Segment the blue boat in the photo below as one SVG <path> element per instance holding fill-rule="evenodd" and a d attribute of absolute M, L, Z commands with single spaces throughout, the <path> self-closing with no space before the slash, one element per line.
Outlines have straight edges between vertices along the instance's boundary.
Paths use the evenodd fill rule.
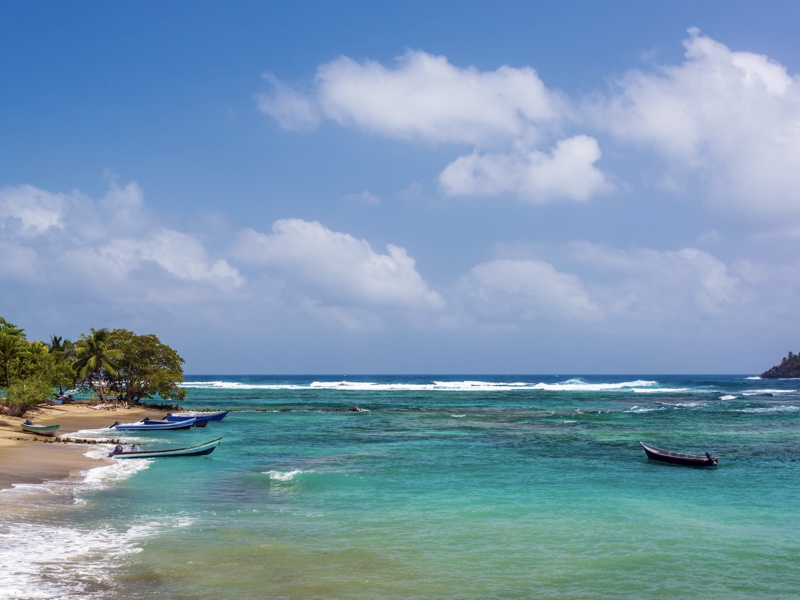
<path fill-rule="evenodd" d="M 222 421 L 230 411 L 228 409 L 223 411 L 212 412 L 202 411 L 183 411 L 167 414 L 165 418 L 167 420 L 186 418 L 207 418 L 212 421 Z"/>
<path fill-rule="evenodd" d="M 192 417 L 184 416 L 179 416 L 169 413 L 164 417 L 163 421 L 170 422 L 174 422 L 183 421 L 189 419 L 195 419 L 195 427 L 205 427 L 212 418 L 210 414 L 204 415 L 190 416 Z"/>
<path fill-rule="evenodd" d="M 121 424 L 117 421 L 108 429 L 112 428 L 121 431 L 140 431 L 163 430 L 170 430 L 189 429 L 195 425 L 196 419 L 192 418 L 175 421 L 164 421 L 154 420 L 147 418 L 135 423 Z"/>

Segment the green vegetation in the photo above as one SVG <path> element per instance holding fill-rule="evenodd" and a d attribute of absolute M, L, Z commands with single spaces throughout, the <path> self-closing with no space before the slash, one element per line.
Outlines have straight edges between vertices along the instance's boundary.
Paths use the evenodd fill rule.
<path fill-rule="evenodd" d="M 779 365 L 773 367 L 761 374 L 761 378 L 766 379 L 793 378 L 800 378 L 800 355 L 794 354 L 790 351 L 787 356 L 782 361 Z"/>
<path fill-rule="evenodd" d="M 124 329 L 117 329 L 110 333 L 110 344 L 111 352 L 119 352 L 113 359 L 116 369 L 115 383 L 126 401 L 137 403 L 144 399 L 150 399 L 156 395 L 165 400 L 181 401 L 186 397 L 186 391 L 176 385 L 183 380 L 183 360 L 174 349 L 164 344 L 153 334 L 139 335 Z"/>
<path fill-rule="evenodd" d="M 59 389 L 88 385 L 102 402 L 113 396 L 114 402 L 139 403 L 157 396 L 164 400 L 182 401 L 187 393 L 177 385 L 183 381 L 183 360 L 174 349 L 164 344 L 153 334 L 139 335 L 124 329 L 91 329 L 89 334 L 82 334 L 75 343 L 58 336 L 51 336 L 49 344 L 42 341 L 28 341 L 23 329 L 0 317 L 0 411 L 12 416 L 23 416 L 28 410 L 43 403 Z"/>
<path fill-rule="evenodd" d="M 81 334 L 75 349 L 75 361 L 73 365 L 78 376 L 90 381 L 98 392 L 101 402 L 105 402 L 105 380 L 115 378 L 117 374 L 114 368 L 114 361 L 121 357 L 121 350 L 110 348 L 110 332 L 104 328 L 99 330 L 91 329 L 90 335 Z"/>

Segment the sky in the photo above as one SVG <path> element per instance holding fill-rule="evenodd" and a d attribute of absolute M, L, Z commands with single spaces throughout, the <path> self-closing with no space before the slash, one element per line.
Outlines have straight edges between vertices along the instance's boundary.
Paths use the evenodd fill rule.
<path fill-rule="evenodd" d="M 800 4 L 792 1 L 553 2 L 442 0 L 436 2 L 143 0 L 139 2 L 10 0 L 0 3 L 0 316 L 24 329 L 29 340 L 72 339 L 102 326 L 155 334 L 184 358 L 186 374 L 573 374 L 760 373 L 800 348 L 800 36 Z"/>

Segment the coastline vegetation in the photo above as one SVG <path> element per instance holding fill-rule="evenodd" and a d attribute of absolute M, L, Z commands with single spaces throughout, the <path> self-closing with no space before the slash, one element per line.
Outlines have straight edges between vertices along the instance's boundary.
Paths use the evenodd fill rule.
<path fill-rule="evenodd" d="M 787 356 L 783 358 L 780 364 L 773 367 L 761 374 L 762 379 L 800 378 L 800 354 L 794 354 L 790 351 Z"/>
<path fill-rule="evenodd" d="M 88 334 L 81 334 L 76 343 L 58 336 L 51 336 L 49 343 L 28 340 L 23 329 L 0 316 L 0 411 L 10 416 L 21 417 L 34 407 L 46 403 L 57 391 L 77 387 L 88 387 L 102 403 L 111 399 L 114 403 L 139 404 L 156 396 L 162 399 L 179 402 L 185 398 L 186 391 L 177 385 L 183 381 L 183 359 L 174 349 L 163 343 L 153 334 L 138 335 L 126 329 L 91 329 Z"/>

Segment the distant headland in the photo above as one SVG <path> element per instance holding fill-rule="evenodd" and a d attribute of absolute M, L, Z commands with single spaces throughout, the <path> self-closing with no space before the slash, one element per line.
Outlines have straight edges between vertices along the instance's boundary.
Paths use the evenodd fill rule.
<path fill-rule="evenodd" d="M 787 357 L 782 360 L 780 364 L 773 367 L 761 374 L 761 379 L 773 379 L 796 378 L 800 378 L 800 354 L 794 354 L 790 351 Z"/>

